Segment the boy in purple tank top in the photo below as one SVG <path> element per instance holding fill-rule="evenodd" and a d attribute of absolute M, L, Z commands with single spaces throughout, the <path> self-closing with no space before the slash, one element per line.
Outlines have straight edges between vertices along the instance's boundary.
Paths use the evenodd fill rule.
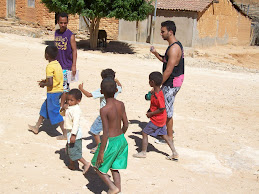
<path fill-rule="evenodd" d="M 76 75 L 76 70 L 77 50 L 76 46 L 75 35 L 67 28 L 68 22 L 68 15 L 65 13 L 61 13 L 58 15 L 58 19 L 57 21 L 59 25 L 60 29 L 56 30 L 55 33 L 55 44 L 58 49 L 58 54 L 56 59 L 58 60 L 62 68 L 63 72 L 64 79 L 63 85 L 64 89 L 64 93 L 61 98 L 61 107 L 63 107 L 65 102 L 66 97 L 66 93 L 70 90 L 69 85 L 67 78 L 67 75 L 68 71 L 72 71 L 72 75 Z"/>

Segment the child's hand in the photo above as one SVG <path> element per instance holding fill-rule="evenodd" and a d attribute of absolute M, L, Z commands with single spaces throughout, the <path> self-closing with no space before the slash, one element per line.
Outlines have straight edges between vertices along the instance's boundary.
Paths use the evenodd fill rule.
<path fill-rule="evenodd" d="M 99 167 L 103 162 L 104 153 L 101 153 L 99 152 L 96 163 L 96 167 L 99 168 Z"/>
<path fill-rule="evenodd" d="M 74 134 L 72 134 L 70 139 L 70 143 L 75 143 L 76 137 Z"/>
<path fill-rule="evenodd" d="M 153 116 L 152 112 L 147 112 L 146 115 L 148 118 L 152 117 Z"/>
<path fill-rule="evenodd" d="M 69 104 L 68 106 L 68 104 L 64 104 L 62 108 L 61 106 L 61 110 L 65 110 L 68 109 Z"/>
<path fill-rule="evenodd" d="M 83 89 L 83 83 L 81 85 L 80 83 L 78 87 L 80 91 L 81 90 Z"/>
<path fill-rule="evenodd" d="M 46 81 L 44 80 L 43 80 L 39 82 L 39 86 L 43 88 L 45 87 L 45 85 Z"/>

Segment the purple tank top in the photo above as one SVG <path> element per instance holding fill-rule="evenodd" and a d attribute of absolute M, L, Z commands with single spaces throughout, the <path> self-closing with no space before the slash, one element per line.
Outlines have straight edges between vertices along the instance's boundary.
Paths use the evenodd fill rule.
<path fill-rule="evenodd" d="M 57 46 L 58 50 L 58 54 L 56 59 L 58 60 L 63 70 L 71 70 L 73 60 L 72 53 L 71 43 L 70 41 L 71 37 L 73 34 L 68 28 L 66 31 L 62 33 L 58 30 L 55 31 L 55 45 Z"/>

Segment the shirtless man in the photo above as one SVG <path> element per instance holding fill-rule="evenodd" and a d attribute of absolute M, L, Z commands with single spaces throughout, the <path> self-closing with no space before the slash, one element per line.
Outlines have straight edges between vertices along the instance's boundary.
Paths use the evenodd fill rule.
<path fill-rule="evenodd" d="M 109 188 L 108 193 L 117 193 L 121 192 L 121 182 L 120 175 L 118 169 L 126 169 L 127 165 L 128 151 L 128 144 L 124 136 L 124 134 L 128 127 L 128 122 L 123 102 L 117 100 L 113 97 L 117 90 L 116 83 L 113 78 L 104 78 L 101 84 L 101 91 L 104 95 L 106 100 L 106 106 L 100 109 L 100 115 L 102 120 L 103 128 L 103 134 L 101 143 L 99 144 L 94 156 L 91 162 L 93 166 L 97 169 L 97 173 Z M 112 174 L 114 183 L 110 179 L 107 173 L 110 168 Z M 121 128 L 121 121 L 123 122 L 123 126 Z"/>

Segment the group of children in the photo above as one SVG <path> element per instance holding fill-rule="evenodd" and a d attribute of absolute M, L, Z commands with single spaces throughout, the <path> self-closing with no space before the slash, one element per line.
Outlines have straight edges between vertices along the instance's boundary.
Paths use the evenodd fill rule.
<path fill-rule="evenodd" d="M 47 98 L 41 107 L 39 118 L 35 126 L 29 125 L 29 128 L 33 133 L 38 134 L 40 126 L 44 119 L 49 119 L 52 125 L 59 124 L 63 134 L 57 137 L 58 140 L 67 139 L 66 150 L 70 160 L 69 169 L 75 169 L 75 162 L 80 161 L 83 165 L 83 173 L 86 173 L 91 165 L 95 168 L 97 173 L 109 188 L 109 193 L 119 193 L 121 190 L 121 183 L 119 169 L 126 169 L 127 165 L 128 151 L 128 144 L 124 135 L 128 127 L 128 121 L 123 102 L 119 101 L 115 99 L 122 90 L 122 85 L 115 77 L 115 72 L 111 69 L 106 69 L 101 72 L 102 81 L 101 88 L 93 92 L 89 92 L 83 88 L 83 84 L 78 85 L 79 89 L 72 89 L 67 93 L 65 102 L 60 102 L 60 97 L 63 92 L 63 80 L 62 69 L 56 58 L 58 50 L 55 46 L 47 46 L 45 50 L 45 57 L 49 62 L 46 68 L 46 79 L 39 81 L 39 86 L 43 88 L 47 86 Z M 167 136 L 166 123 L 167 116 L 166 115 L 164 95 L 160 87 L 162 83 L 162 74 L 159 72 L 152 72 L 149 76 L 149 83 L 152 88 L 151 104 L 146 116 L 151 119 L 142 132 L 143 139 L 142 142 L 142 151 L 132 156 L 139 158 L 145 158 L 148 144 L 148 135 L 155 136 L 162 136 L 172 150 L 172 159 L 177 159 L 178 155 L 174 147 L 173 141 Z M 79 104 L 82 98 L 82 93 L 87 97 L 100 98 L 100 114 L 91 126 L 90 131 L 97 145 L 91 151 L 94 155 L 91 161 L 91 164 L 82 157 L 82 131 L 80 125 L 81 110 Z M 113 183 L 110 179 L 107 173 L 110 168 L 113 178 Z M 59 111 L 64 110 L 65 121 Z M 103 131 L 102 141 L 100 138 L 100 131 Z"/>

